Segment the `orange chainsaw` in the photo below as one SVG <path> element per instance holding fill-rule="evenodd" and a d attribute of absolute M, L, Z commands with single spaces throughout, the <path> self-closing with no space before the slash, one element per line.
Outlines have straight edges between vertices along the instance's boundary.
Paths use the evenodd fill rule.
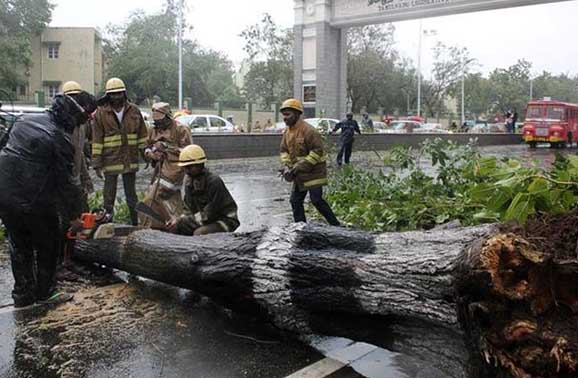
<path fill-rule="evenodd" d="M 68 231 L 66 235 L 68 240 L 85 240 L 90 239 L 97 228 L 101 225 L 110 221 L 110 217 L 105 211 L 101 210 L 96 210 L 92 213 L 83 213 L 80 218 L 82 223 L 82 230 L 78 232 Z"/>

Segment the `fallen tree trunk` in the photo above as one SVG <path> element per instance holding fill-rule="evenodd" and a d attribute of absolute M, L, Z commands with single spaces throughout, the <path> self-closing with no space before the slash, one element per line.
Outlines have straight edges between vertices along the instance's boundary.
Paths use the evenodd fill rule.
<path fill-rule="evenodd" d="M 376 235 L 329 227 L 298 224 L 245 234 L 221 234 L 191 238 L 150 231 L 138 231 L 127 237 L 77 243 L 76 256 L 83 261 L 94 262 L 177 286 L 194 290 L 235 308 L 244 307 L 268 317 L 279 327 L 302 334 L 314 333 L 320 314 L 386 315 L 392 332 L 398 332 L 409 341 L 408 352 L 415 351 L 420 340 L 422 349 L 438 357 L 438 365 L 455 365 L 445 371 L 454 376 L 464 376 L 467 370 L 473 375 L 495 376 L 499 370 L 517 377 L 543 376 L 574 377 L 576 369 L 576 326 L 564 328 L 575 318 L 571 307 L 559 306 L 556 298 L 577 298 L 574 292 L 568 294 L 567 285 L 558 291 L 553 278 L 563 275 L 547 256 L 533 249 L 524 239 L 512 234 L 499 234 L 495 226 L 487 226 L 426 232 L 395 233 Z M 423 333 L 424 325 L 437 329 L 440 336 L 428 340 Z M 468 369 L 463 352 L 459 348 L 468 345 L 473 368 Z M 456 372 L 456 359 L 462 370 Z M 403 352 L 404 344 L 396 347 Z"/>

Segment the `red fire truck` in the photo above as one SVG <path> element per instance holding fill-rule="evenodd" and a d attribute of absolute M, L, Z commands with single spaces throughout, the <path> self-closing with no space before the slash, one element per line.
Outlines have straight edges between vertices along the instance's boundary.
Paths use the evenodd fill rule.
<path fill-rule="evenodd" d="M 578 140 L 578 104 L 555 101 L 546 98 L 541 101 L 533 101 L 528 103 L 526 111 L 526 118 L 522 131 L 524 140 L 531 148 L 535 148 L 537 144 L 542 142 L 549 143 L 553 147 L 565 147 Z"/>

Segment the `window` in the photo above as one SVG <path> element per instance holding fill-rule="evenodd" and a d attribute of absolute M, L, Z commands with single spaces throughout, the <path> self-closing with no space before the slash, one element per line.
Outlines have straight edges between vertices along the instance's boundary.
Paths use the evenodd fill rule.
<path fill-rule="evenodd" d="M 20 85 L 18 88 L 18 94 L 21 96 L 25 96 L 26 94 L 26 86 L 24 85 Z"/>
<path fill-rule="evenodd" d="M 562 107 L 548 107 L 547 110 L 547 114 L 546 118 L 555 120 L 564 121 L 565 119 L 565 109 Z"/>
<path fill-rule="evenodd" d="M 47 46 L 48 50 L 48 59 L 58 59 L 59 57 L 59 45 L 57 44 L 50 44 Z"/>
<path fill-rule="evenodd" d="M 538 119 L 542 118 L 542 107 L 536 106 L 529 106 L 527 110 L 527 113 L 526 118 L 533 119 Z"/>
<path fill-rule="evenodd" d="M 58 92 L 59 87 L 57 86 L 59 85 L 49 85 L 47 88 L 47 92 L 50 98 L 51 98 L 55 97 Z"/>
<path fill-rule="evenodd" d="M 316 101 L 316 86 L 314 85 L 307 85 L 303 87 L 303 102 L 306 103 L 315 103 Z"/>
<path fill-rule="evenodd" d="M 193 128 L 206 128 L 207 126 L 207 122 L 206 117 L 197 117 L 192 121 L 191 126 Z"/>
<path fill-rule="evenodd" d="M 210 121 L 211 127 L 225 127 L 226 125 L 226 123 L 222 120 L 218 118 L 212 117 L 211 116 Z"/>

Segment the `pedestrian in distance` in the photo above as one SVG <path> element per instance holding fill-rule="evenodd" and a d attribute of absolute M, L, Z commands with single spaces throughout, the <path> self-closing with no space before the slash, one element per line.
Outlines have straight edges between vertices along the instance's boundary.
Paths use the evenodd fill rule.
<path fill-rule="evenodd" d="M 223 181 L 219 176 L 209 171 L 205 166 L 207 159 L 205 152 L 200 146 L 192 144 L 186 147 L 181 151 L 178 164 L 186 172 L 185 191 L 185 210 L 183 215 L 179 217 L 174 217 L 166 224 L 166 228 L 169 232 L 189 236 L 197 236 L 218 233 L 235 231 L 240 225 L 238 217 L 238 208 L 236 203 Z"/>
<path fill-rule="evenodd" d="M 152 115 L 154 127 L 149 130 L 145 152 L 145 156 L 154 168 L 154 172 L 148 192 L 143 202 L 162 216 L 167 220 L 182 214 L 183 204 L 181 193 L 184 176 L 183 169 L 177 165 L 181 150 L 192 143 L 191 133 L 188 128 L 174 121 L 169 103 L 160 102 L 152 105 Z M 156 221 L 148 217 L 141 217 L 140 222 L 142 226 L 157 229 L 164 229 L 165 223 Z"/>
<path fill-rule="evenodd" d="M 281 161 L 284 166 L 280 171 L 282 178 L 293 185 L 290 201 L 295 222 L 306 222 L 306 218 L 304 206 L 304 201 L 308 192 L 312 204 L 327 221 L 330 225 L 339 226 L 340 224 L 328 203 L 323 199 L 323 188 L 328 182 L 327 178 L 326 157 L 324 150 L 322 137 L 316 129 L 308 125 L 302 118 L 303 106 L 299 100 L 289 99 L 282 104 L 281 111 L 286 127 L 284 131 L 280 148 L 280 155 Z"/>
<path fill-rule="evenodd" d="M 369 115 L 368 113 L 364 113 L 362 117 L 362 121 L 363 131 L 366 133 L 373 133 L 374 131 L 374 126 L 373 121 Z"/>
<path fill-rule="evenodd" d="M 337 165 L 341 168 L 343 161 L 343 157 L 345 160 L 345 164 L 349 165 L 353 147 L 354 141 L 354 137 L 355 133 L 361 134 L 359 126 L 356 120 L 353 119 L 353 113 L 349 112 L 346 116 L 346 119 L 341 122 L 337 123 L 332 132 L 333 133 L 338 132 L 336 131 L 341 130 L 340 143 L 340 148 L 337 157 Z"/>
<path fill-rule="evenodd" d="M 16 122 L 10 130 L 7 143 L 0 153 L 0 217 L 7 230 L 14 280 L 12 295 L 15 307 L 24 307 L 35 304 L 53 303 L 71 299 L 72 295 L 56 291 L 56 267 L 64 233 L 61 225 L 75 232 L 83 227 L 80 219 L 82 203 L 82 190 L 80 182 L 74 172 L 75 148 L 70 139 L 76 127 L 85 123 L 96 108 L 95 97 L 81 90 L 74 97 L 63 94 L 56 95 L 49 111 L 41 114 L 26 116 Z"/>
<path fill-rule="evenodd" d="M 114 205 L 116 198 L 118 175 L 122 176 L 123 185 L 132 225 L 138 225 L 138 217 L 135 208 L 138 200 L 136 190 L 136 174 L 139 169 L 139 155 L 144 158 L 144 149 L 147 145 L 148 133 L 146 125 L 138 107 L 128 101 L 125 84 L 121 79 L 111 78 L 106 84 L 106 95 L 99 101 L 101 105 L 97 111 L 93 128 L 92 163 L 97 176 L 104 179 L 103 201 L 105 210 L 110 214 L 114 214 Z"/>

